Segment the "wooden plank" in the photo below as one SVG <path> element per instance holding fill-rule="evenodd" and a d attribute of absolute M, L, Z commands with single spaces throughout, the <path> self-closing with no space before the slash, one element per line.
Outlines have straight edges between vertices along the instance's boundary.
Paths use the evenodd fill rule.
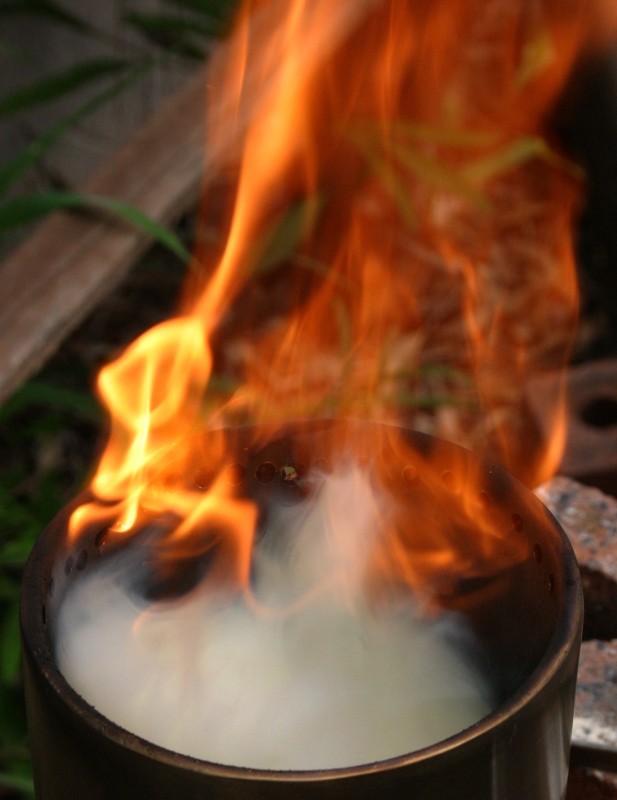
<path fill-rule="evenodd" d="M 25 242 L 9 255 L 0 266 L 0 403 L 4 400 L 44 363 L 64 339 L 119 282 L 151 242 L 147 235 L 120 221 L 96 219 L 79 213 L 59 212 L 48 217 Z M 131 203 L 157 221 L 168 225 L 197 203 L 202 178 L 206 84 L 201 69 L 187 84 L 166 100 L 133 137 L 80 189 Z"/>

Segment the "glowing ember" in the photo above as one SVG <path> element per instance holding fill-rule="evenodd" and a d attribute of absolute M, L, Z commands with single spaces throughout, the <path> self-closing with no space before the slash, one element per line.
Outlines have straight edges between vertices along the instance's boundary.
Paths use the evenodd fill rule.
<path fill-rule="evenodd" d="M 416 0 L 251 0 L 244 5 L 232 37 L 214 57 L 208 79 L 211 92 L 204 218 L 212 197 L 224 196 L 219 248 L 204 233 L 194 259 L 196 269 L 178 317 L 149 331 L 100 374 L 99 390 L 111 416 L 110 438 L 91 486 L 95 499 L 73 513 L 69 534 L 76 539 L 91 524 L 110 525 L 110 537 L 127 537 L 162 515 L 167 520 L 157 557 L 161 571 L 184 558 L 208 557 L 230 592 L 240 592 L 248 610 L 258 605 L 250 582 L 258 511 L 226 471 L 235 457 L 229 431 L 240 422 L 255 424 L 257 443 L 268 443 L 290 421 L 336 418 L 396 419 L 402 411 L 434 405 L 434 429 L 497 458 L 531 485 L 546 479 L 558 462 L 563 439 L 562 397 L 555 396 L 555 437 L 547 453 L 528 440 L 520 411 L 525 380 L 567 358 L 577 305 L 571 231 L 580 175 L 552 146 L 549 115 L 576 60 L 617 26 L 615 4 L 572 0 Z M 406 530 L 383 512 L 367 559 L 370 575 L 367 598 L 404 585 L 428 606 L 443 583 L 493 573 L 529 556 L 483 504 L 475 477 L 411 452 L 393 428 L 370 426 L 359 432 L 340 424 L 323 448 L 326 461 L 358 463 L 370 452 L 376 482 L 386 488 L 393 474 L 420 472 L 431 500 Z M 215 403 L 213 372 L 227 353 L 221 344 L 235 338 L 244 348 L 234 368 L 241 382 L 235 394 Z M 261 316 L 250 296 L 255 283 L 276 288 Z M 431 505 L 451 508 L 448 522 L 432 520 Z M 196 486 L 195 472 L 206 468 L 209 476 Z M 321 597 L 321 577 L 315 574 L 315 595 Z M 334 539 L 345 534 L 324 522 Z M 293 484 L 296 464 L 283 477 Z"/>

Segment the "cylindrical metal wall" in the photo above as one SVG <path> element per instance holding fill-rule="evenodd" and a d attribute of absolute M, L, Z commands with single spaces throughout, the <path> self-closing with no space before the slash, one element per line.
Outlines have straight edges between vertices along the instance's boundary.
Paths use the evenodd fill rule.
<path fill-rule="evenodd" d="M 54 616 L 68 582 L 79 579 L 79 569 L 67 570 L 67 564 L 81 564 L 82 571 L 101 557 L 94 530 L 90 539 L 69 545 L 65 534 L 69 508 L 50 524 L 32 553 L 24 578 L 21 615 L 25 684 L 38 800 L 107 800 L 166 800 L 170 798 L 221 800 L 303 800 L 339 798 L 366 800 L 383 797 L 429 800 L 561 800 L 565 790 L 577 668 L 582 624 L 582 597 L 577 564 L 565 534 L 533 494 L 501 470 L 480 464 L 484 476 L 482 491 L 506 519 L 517 521 L 510 534 L 527 540 L 530 558 L 479 583 L 464 588 L 459 605 L 489 652 L 502 697 L 501 706 L 477 724 L 434 746 L 386 761 L 345 769 L 307 772 L 268 772 L 215 765 L 174 753 L 144 741 L 102 717 L 67 684 L 55 665 L 52 636 Z M 406 433 L 411 447 L 453 455 L 457 468 L 479 460 L 463 449 L 417 434 Z M 293 442 L 286 438 L 246 457 L 246 475 L 252 475 L 261 461 L 287 463 Z"/>

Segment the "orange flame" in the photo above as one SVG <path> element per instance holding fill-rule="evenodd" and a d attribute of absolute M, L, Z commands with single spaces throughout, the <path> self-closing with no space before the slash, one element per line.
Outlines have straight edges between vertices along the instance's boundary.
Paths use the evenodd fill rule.
<path fill-rule="evenodd" d="M 224 529 L 236 581 L 246 583 L 256 522 L 255 507 L 239 498 L 232 482 L 213 477 L 206 493 L 193 480 L 203 462 L 216 474 L 234 459 L 222 429 L 245 420 L 254 424 L 263 443 L 292 421 L 324 417 L 384 419 L 423 424 L 501 461 L 531 485 L 546 479 L 559 463 L 565 417 L 561 397 L 556 404 L 556 435 L 547 453 L 526 437 L 522 410 L 524 384 L 533 374 L 567 358 L 577 304 L 571 226 L 579 191 L 578 171 L 555 151 L 549 135 L 549 114 L 577 60 L 617 28 L 617 14 L 610 3 L 575 0 L 362 0 L 247 0 L 230 40 L 214 55 L 208 77 L 211 93 L 204 216 L 218 198 L 224 247 L 201 243 L 195 255 L 202 272 L 191 280 L 180 316 L 147 332 L 99 376 L 99 391 L 111 414 L 111 433 L 91 487 L 96 500 L 77 509 L 70 523 L 75 537 L 93 519 L 111 519 L 118 535 L 137 529 L 145 520 L 167 512 L 176 520 L 172 546 L 203 553 L 212 546 L 212 528 Z M 435 576 L 519 558 L 479 504 L 479 492 L 443 481 L 444 466 L 421 463 L 388 433 L 368 449 L 386 454 L 379 475 L 410 468 L 434 475 L 431 503 L 449 502 L 461 519 L 410 544 L 394 524 L 374 558 L 374 568 L 417 586 Z M 222 363 L 242 379 L 234 395 L 213 405 L 213 372 Z M 482 541 L 472 559 L 467 543 L 451 533 L 472 525 Z M 330 456 L 359 448 L 353 437 L 330 443 Z M 430 529 L 429 502 L 421 527 Z"/>

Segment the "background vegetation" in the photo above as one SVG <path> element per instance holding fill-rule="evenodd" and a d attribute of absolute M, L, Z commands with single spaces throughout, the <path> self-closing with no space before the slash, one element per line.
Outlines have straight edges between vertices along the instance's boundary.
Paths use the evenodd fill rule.
<path fill-rule="evenodd" d="M 197 65 L 206 59 L 214 41 L 226 32 L 238 0 L 159 0 L 160 11 L 148 14 L 127 2 L 119 30 L 115 34 L 120 54 L 84 58 L 0 96 L 0 121 L 11 121 L 24 112 L 55 110 L 52 122 L 0 166 L 0 233 L 7 249 L 38 219 L 56 208 L 77 207 L 114 213 L 147 230 L 160 245 L 136 266 L 127 282 L 72 336 L 38 376 L 23 386 L 0 410 L 0 692 L 0 796 L 33 797 L 20 673 L 18 609 L 22 570 L 33 543 L 52 517 L 85 483 L 97 449 L 103 417 L 90 388 L 96 369 L 118 349 L 168 313 L 181 279 L 193 232 L 192 220 L 188 219 L 172 232 L 145 218 L 138 210 L 106 198 L 84 196 L 69 183 L 57 180 L 49 168 L 48 155 L 76 128 L 119 97 L 137 87 L 155 70 L 175 70 L 178 64 Z M 350 141 L 382 179 L 384 187 L 401 206 L 402 216 L 414 214 L 398 176 L 408 173 L 421 178 L 429 187 L 446 188 L 467 197 L 475 185 L 532 160 L 554 158 L 542 142 L 534 138 L 522 139 L 490 158 L 477 159 L 475 173 L 454 175 L 426 156 L 421 141 L 453 133 L 408 126 L 401 129 L 401 150 L 395 153 L 396 172 L 386 168 L 392 154 L 383 154 L 371 129 L 353 131 Z M 0 0 L 0 53 L 5 69 L 15 69 L 32 55 L 2 36 L 2 21 L 17 17 L 43 28 L 58 26 L 95 45 L 110 35 L 92 25 L 85 12 L 74 13 L 59 0 Z M 303 217 L 302 210 L 292 208 L 275 231 L 260 266 L 263 276 L 284 261 L 297 242 Z M 597 235 L 597 212 L 583 228 L 582 244 L 594 253 L 585 262 L 597 261 L 597 240 L 609 242 L 605 261 L 614 267 L 615 240 L 614 207 L 601 192 L 596 203 L 607 208 L 609 234 Z M 410 392 L 398 402 L 416 408 L 441 401 L 434 391 L 428 398 Z M 612 164 L 610 175 L 616 174 L 614 139 L 607 136 L 607 158 L 602 150 L 601 170 Z M 450 369 L 445 375 L 438 364 L 433 367 L 433 380 L 448 385 L 459 376 Z M 475 144 L 457 136 L 448 143 L 453 147 L 474 148 Z M 576 144 L 577 129 L 573 126 L 562 135 Z M 610 353 L 616 353 L 614 327 L 608 340 Z M 614 293 L 602 291 L 598 294 L 607 297 L 615 314 Z M 58 116 L 57 109 L 69 101 L 70 110 Z M 470 199 L 480 205 L 485 201 L 481 194 Z M 602 272 L 601 289 L 608 284 Z"/>
<path fill-rule="evenodd" d="M 75 207 L 115 214 L 145 229 L 161 246 L 138 264 L 124 287 L 69 340 L 38 376 L 28 382 L 0 409 L 0 679 L 0 796 L 33 797 L 33 790 L 20 673 L 18 614 L 20 583 L 24 564 L 35 540 L 57 511 L 84 485 L 94 457 L 103 417 L 91 390 L 91 379 L 99 364 L 117 348 L 170 312 L 169 304 L 182 275 L 191 233 L 189 224 L 177 232 L 164 229 L 132 207 L 101 197 L 89 197 L 53 178 L 46 163 L 51 152 L 76 128 L 123 94 L 139 85 L 155 70 L 177 69 L 178 60 L 189 67 L 205 60 L 215 40 L 227 30 L 237 0 L 161 0 L 158 13 L 144 13 L 135 2 L 124 11 L 111 43 L 107 32 L 90 23 L 86 8 L 76 13 L 58 0 L 0 0 L 0 32 L 4 21 L 19 19 L 38 28 L 38 39 L 57 25 L 90 42 L 94 53 L 103 40 L 122 56 L 81 58 L 62 70 L 48 70 L 40 79 L 0 95 L 0 123 L 8 123 L 29 111 L 49 112 L 50 123 L 0 166 L 0 253 L 6 253 L 37 219 L 59 208 Z M 0 33 L 0 57 L 5 71 L 17 71 L 38 55 Z M 135 308 L 149 309 L 145 314 L 135 316 Z M 137 291 L 140 302 L 130 302 Z"/>

